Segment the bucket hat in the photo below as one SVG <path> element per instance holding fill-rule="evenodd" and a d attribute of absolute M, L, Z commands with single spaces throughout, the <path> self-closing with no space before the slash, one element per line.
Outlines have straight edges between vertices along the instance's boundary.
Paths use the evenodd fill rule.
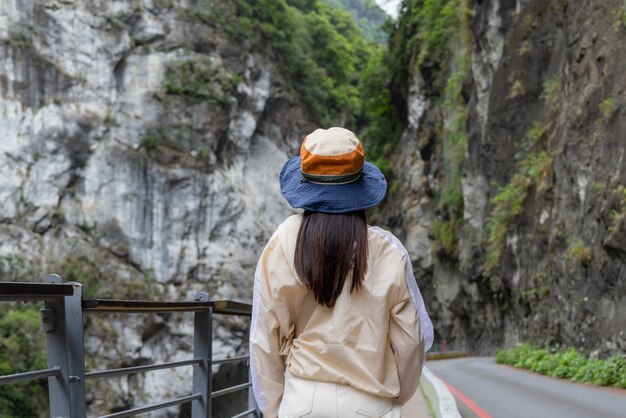
<path fill-rule="evenodd" d="M 318 129 L 305 137 L 302 143 L 299 156 L 292 157 L 285 164 L 280 174 L 280 185 L 282 194 L 292 207 L 326 213 L 345 213 L 375 206 L 385 197 L 387 184 L 383 174 L 374 164 L 365 161 L 365 155 L 361 142 L 354 133 L 344 128 L 333 127 L 328 129 Z"/>

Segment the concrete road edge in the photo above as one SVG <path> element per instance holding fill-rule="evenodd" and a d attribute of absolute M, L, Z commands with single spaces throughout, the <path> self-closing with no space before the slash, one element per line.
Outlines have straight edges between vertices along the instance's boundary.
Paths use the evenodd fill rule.
<path fill-rule="evenodd" d="M 423 390 L 425 396 L 430 403 L 434 412 L 436 418 L 462 418 L 458 410 L 455 399 L 451 392 L 441 380 L 432 374 L 432 372 L 426 367 L 424 367 L 420 384 Z"/>

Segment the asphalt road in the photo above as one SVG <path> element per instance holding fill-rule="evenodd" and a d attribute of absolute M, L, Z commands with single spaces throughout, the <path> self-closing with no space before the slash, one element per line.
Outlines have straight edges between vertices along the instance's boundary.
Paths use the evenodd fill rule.
<path fill-rule="evenodd" d="M 602 388 L 574 383 L 560 379 L 552 378 L 506 366 L 496 365 L 492 357 L 472 357 L 457 359 L 430 361 L 425 365 L 436 375 L 461 393 L 454 395 L 462 418 L 490 417 L 498 418 L 626 418 L 626 391 L 612 388 Z M 477 406 L 474 410 L 461 400 L 465 396 Z M 480 409 L 486 413 L 481 415 Z"/>

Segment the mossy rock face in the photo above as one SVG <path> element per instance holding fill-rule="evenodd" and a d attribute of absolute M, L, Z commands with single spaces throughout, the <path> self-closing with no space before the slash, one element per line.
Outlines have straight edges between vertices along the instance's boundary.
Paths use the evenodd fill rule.
<path fill-rule="evenodd" d="M 206 101 L 228 109 L 237 101 L 234 97 L 237 85 L 242 81 L 242 77 L 228 72 L 222 65 L 209 58 L 198 58 L 194 59 L 187 59 L 180 63 L 172 63 L 167 67 L 165 75 L 165 90 L 168 95 L 180 96 L 196 102 Z"/>
<path fill-rule="evenodd" d="M 428 240 L 407 244 L 413 251 L 428 243 L 434 255 L 432 264 L 414 264 L 415 274 L 432 311 L 436 328 L 458 347 L 488 352 L 492 346 L 531 337 L 546 344 L 569 344 L 604 353 L 624 349 L 624 339 L 619 334 L 619 324 L 625 322 L 624 311 L 613 308 L 623 305 L 625 261 L 626 238 L 623 206 L 612 192 L 625 182 L 623 166 L 623 134 L 626 124 L 623 96 L 626 68 L 624 43 L 619 41 L 624 29 L 620 23 L 622 5 L 602 7 L 592 1 L 545 2 L 532 0 L 519 7 L 510 3 L 413 0 L 403 2 L 403 11 L 391 35 L 388 57 L 392 100 L 404 128 L 389 160 L 400 187 L 380 213 L 399 236 L 417 240 L 414 230 L 428 228 Z M 451 306 L 443 297 L 447 269 L 457 271 L 467 305 Z M 416 124 L 407 120 L 417 105 L 420 111 Z M 564 28 L 580 28 L 574 40 Z M 471 13 L 463 13 L 463 3 L 472 7 Z M 464 48 L 464 34 L 469 34 L 469 47 Z M 421 175 L 427 188 L 414 178 Z M 462 65 L 471 58 L 469 68 Z"/>

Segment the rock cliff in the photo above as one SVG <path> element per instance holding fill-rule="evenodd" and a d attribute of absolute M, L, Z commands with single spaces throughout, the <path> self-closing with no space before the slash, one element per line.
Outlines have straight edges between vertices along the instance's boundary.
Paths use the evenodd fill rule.
<path fill-rule="evenodd" d="M 418 281 L 422 284 L 439 340 L 445 339 L 450 347 L 481 352 L 527 340 L 553 345 L 575 346 L 604 354 L 626 350 L 626 251 L 625 204 L 626 164 L 624 157 L 626 118 L 626 44 L 626 5 L 622 2 L 513 0 L 428 2 L 404 1 L 401 16 L 389 48 L 395 58 L 404 58 L 408 66 L 396 71 L 392 87 L 407 126 L 394 154 L 396 193 L 389 198 L 384 217 L 409 244 Z M 419 41 L 403 49 L 413 38 Z"/>
<path fill-rule="evenodd" d="M 4 1 L 0 10 L 0 249 L 4 278 L 41 281 L 45 272 L 56 271 L 66 279 L 84 282 L 88 296 L 190 300 L 200 290 L 224 299 L 251 301 L 252 272 L 261 247 L 279 222 L 291 213 L 280 195 L 276 177 L 284 161 L 297 150 L 302 134 L 312 127 L 306 112 L 293 100 L 270 49 L 233 44 L 205 2 L 141 1 Z M 128 365 L 188 358 L 190 351 L 189 319 L 154 317 L 113 317 L 112 326 L 103 318 L 88 318 L 87 341 L 89 367 Z M 190 369 L 171 375 L 157 372 L 115 381 L 93 398 L 92 413 L 140 404 L 187 392 Z M 245 351 L 245 323 L 230 320 L 229 328 L 216 330 L 216 357 Z"/>

